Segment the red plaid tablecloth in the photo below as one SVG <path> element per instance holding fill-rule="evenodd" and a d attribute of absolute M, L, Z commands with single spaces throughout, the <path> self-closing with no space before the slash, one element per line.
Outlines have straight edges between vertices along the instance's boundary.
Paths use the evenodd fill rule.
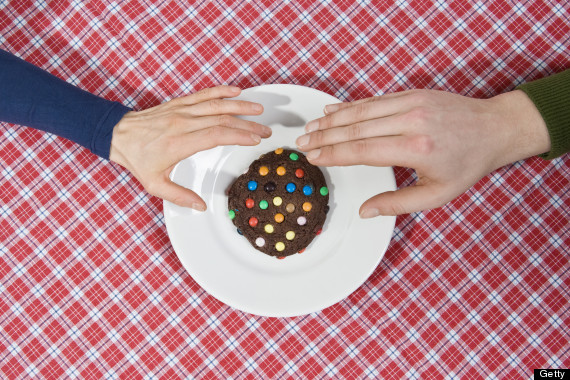
<path fill-rule="evenodd" d="M 462 377 L 472 379 L 531 378 L 534 368 L 570 368 L 569 330 L 570 156 L 547 162 L 534 158 L 493 172 L 465 194 L 441 209 L 399 217 L 390 247 L 374 274 L 347 299 L 318 313 L 296 318 L 263 318 L 234 310 L 203 291 L 181 266 L 166 235 L 161 200 L 149 196 L 128 172 L 63 139 L 20 126 L 0 123 L 0 378 L 19 378 L 348 378 L 429 379 Z M 270 83 L 290 83 L 313 87 L 346 100 L 413 88 L 433 88 L 484 98 L 513 89 L 517 84 L 570 68 L 570 4 L 565 1 L 370 1 L 245 1 L 186 2 L 137 0 L 106 2 L 0 0 L 0 46 L 88 91 L 139 109 L 222 82 L 247 87 Z M 399 186 L 414 182 L 412 170 L 395 169 Z"/>

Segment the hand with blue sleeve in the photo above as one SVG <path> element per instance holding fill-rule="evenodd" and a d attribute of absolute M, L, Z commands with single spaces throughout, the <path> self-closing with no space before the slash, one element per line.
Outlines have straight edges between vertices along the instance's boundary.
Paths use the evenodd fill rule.
<path fill-rule="evenodd" d="M 179 205 L 201 210 L 207 209 L 204 201 L 195 193 L 170 181 L 169 174 L 177 162 L 199 151 L 222 145 L 257 145 L 261 139 L 272 135 L 269 127 L 240 119 L 234 115 L 257 115 L 263 111 L 262 105 L 249 102 L 226 99 L 240 95 L 239 87 L 221 86 L 203 90 L 194 94 L 176 99 L 146 110 L 133 111 L 119 103 L 106 100 L 84 91 L 5 51 L 0 50 L 0 121 L 23 125 L 58 135 L 84 146 L 100 157 L 116 162 L 131 171 L 149 193 Z"/>

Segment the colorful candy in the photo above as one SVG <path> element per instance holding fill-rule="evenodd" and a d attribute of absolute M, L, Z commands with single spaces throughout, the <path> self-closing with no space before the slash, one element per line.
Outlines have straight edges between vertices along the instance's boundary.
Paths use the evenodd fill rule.
<path fill-rule="evenodd" d="M 317 229 L 316 235 L 320 235 L 322 232 L 322 228 L 318 230 Z"/>
<path fill-rule="evenodd" d="M 263 210 L 267 209 L 269 205 L 267 201 L 265 200 L 261 200 L 259 203 L 259 205 L 260 209 L 264 209 Z"/>
<path fill-rule="evenodd" d="M 283 166 L 279 166 L 276 170 L 277 174 L 280 176 L 282 176 L 286 174 L 286 170 Z"/>
<path fill-rule="evenodd" d="M 250 217 L 248 221 L 248 222 L 250 226 L 255 228 L 258 224 L 258 219 L 255 217 Z"/>
<path fill-rule="evenodd" d="M 304 216 L 301 216 L 297 218 L 297 223 L 302 226 L 306 224 L 307 220 Z"/>
<path fill-rule="evenodd" d="M 266 224 L 264 228 L 265 232 L 269 234 L 273 233 L 274 231 L 274 227 L 270 224 Z"/>
<path fill-rule="evenodd" d="M 248 189 L 248 190 L 253 191 L 255 191 L 257 189 L 258 185 L 256 181 L 249 181 L 247 185 Z"/>
<path fill-rule="evenodd" d="M 278 213 L 274 216 L 274 220 L 278 223 L 282 223 L 284 220 L 284 215 L 280 213 Z"/>
<path fill-rule="evenodd" d="M 279 206 L 281 205 L 283 201 L 281 197 L 274 197 L 273 199 L 273 203 L 275 206 Z"/>
<path fill-rule="evenodd" d="M 255 244 L 259 247 L 263 247 L 265 244 L 265 239 L 261 237 L 259 237 L 255 240 Z"/>
<path fill-rule="evenodd" d="M 243 235 L 243 231 L 242 233 L 241 229 L 237 228 L 237 232 L 239 235 Z"/>
<path fill-rule="evenodd" d="M 285 244 L 282 242 L 277 242 L 275 246 L 276 250 L 280 252 L 284 250 L 285 248 Z"/>
<path fill-rule="evenodd" d="M 305 173 L 304 173 L 303 169 L 299 169 L 301 168 L 297 169 L 296 168 L 295 175 L 296 177 L 300 179 L 303 178 Z"/>
<path fill-rule="evenodd" d="M 325 186 L 320 188 L 320 193 L 323 197 L 324 196 L 328 195 L 329 191 L 327 187 L 326 188 Z"/>
<path fill-rule="evenodd" d="M 283 149 L 282 148 L 278 148 L 274 151 L 276 152 L 274 153 L 278 155 L 283 153 Z"/>
<path fill-rule="evenodd" d="M 234 219 L 236 215 L 235 216 L 235 211 L 233 210 L 229 210 L 228 214 L 230 219 L 232 220 Z"/>
<path fill-rule="evenodd" d="M 293 153 L 290 154 L 289 157 L 292 161 L 297 161 L 299 159 L 299 155 L 298 154 L 293 152 Z"/>
<path fill-rule="evenodd" d="M 304 202 L 302 206 L 303 210 L 306 212 L 310 212 L 312 208 L 312 204 L 309 202 Z"/>
<path fill-rule="evenodd" d="M 269 170 L 267 166 L 263 166 L 259 168 L 259 174 L 262 176 L 266 176 L 269 172 Z"/>
<path fill-rule="evenodd" d="M 306 185 L 303 187 L 303 191 L 304 195 L 308 196 L 312 195 L 313 191 L 313 190 L 312 186 L 308 185 Z"/>
<path fill-rule="evenodd" d="M 248 209 L 250 209 L 254 207 L 255 203 L 253 199 L 249 198 L 247 200 L 246 198 L 245 204 Z"/>
<path fill-rule="evenodd" d="M 296 189 L 296 185 L 293 183 L 291 182 L 286 185 L 286 191 L 290 193 L 293 193 Z"/>
<path fill-rule="evenodd" d="M 286 239 L 289 240 L 293 240 L 295 237 L 295 232 L 293 231 L 288 231 L 286 234 Z"/>
<path fill-rule="evenodd" d="M 269 193 L 275 191 L 276 187 L 276 185 L 273 181 L 266 183 L 264 186 L 264 190 Z"/>
<path fill-rule="evenodd" d="M 286 207 L 286 211 L 289 213 L 293 213 L 295 210 L 295 205 L 292 203 L 288 203 Z"/>

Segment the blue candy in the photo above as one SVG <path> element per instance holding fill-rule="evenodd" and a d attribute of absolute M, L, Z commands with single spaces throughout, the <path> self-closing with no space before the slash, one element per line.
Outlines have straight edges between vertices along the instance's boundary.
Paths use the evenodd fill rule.
<path fill-rule="evenodd" d="M 303 191 L 304 195 L 309 196 L 313 193 L 313 188 L 311 186 L 307 185 L 306 184 L 303 188 Z"/>
<path fill-rule="evenodd" d="M 255 191 L 257 189 L 258 185 L 256 181 L 249 181 L 247 185 L 248 186 L 248 190 L 253 191 Z"/>
<path fill-rule="evenodd" d="M 296 190 L 296 186 L 295 184 L 291 182 L 286 185 L 286 191 L 290 193 L 294 192 Z"/>

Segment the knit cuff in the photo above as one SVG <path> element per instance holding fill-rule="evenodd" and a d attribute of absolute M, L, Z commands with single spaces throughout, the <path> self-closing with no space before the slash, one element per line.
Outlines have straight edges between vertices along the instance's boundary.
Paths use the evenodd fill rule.
<path fill-rule="evenodd" d="M 546 124 L 550 138 L 551 148 L 549 152 L 540 155 L 540 157 L 549 160 L 560 156 L 565 153 L 570 152 L 570 69 L 566 71 L 541 79 L 518 86 L 517 89 L 522 90 L 534 103 L 544 120 Z"/>

